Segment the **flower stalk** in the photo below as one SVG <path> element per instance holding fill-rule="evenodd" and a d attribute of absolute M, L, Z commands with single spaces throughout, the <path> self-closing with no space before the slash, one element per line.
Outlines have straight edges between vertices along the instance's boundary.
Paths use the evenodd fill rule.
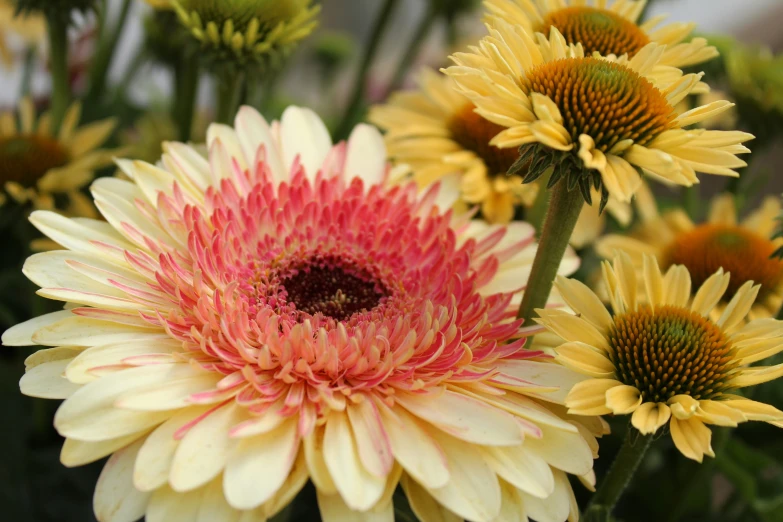
<path fill-rule="evenodd" d="M 584 203 L 582 193 L 574 186 L 572 191 L 568 189 L 568 183 L 562 181 L 550 189 L 542 187 L 542 191 L 551 191 L 551 196 L 536 255 L 530 276 L 518 314 L 518 318 L 523 318 L 528 325 L 535 314 L 535 309 L 544 308 L 552 288 L 560 264 L 568 247 L 569 241 Z"/>
<path fill-rule="evenodd" d="M 440 11 L 436 4 L 431 4 L 418 26 L 409 44 L 400 60 L 387 90 L 387 96 L 393 92 L 401 88 L 410 69 L 418 57 L 422 46 L 430 34 L 432 29 L 440 14 Z"/>
<path fill-rule="evenodd" d="M 101 96 L 106 87 L 107 74 L 111 64 L 117 44 L 124 28 L 131 4 L 130 0 L 123 0 L 119 16 L 116 23 L 111 27 L 109 27 L 107 13 L 103 10 L 100 42 L 91 69 L 90 74 L 88 98 L 94 100 Z"/>
<path fill-rule="evenodd" d="M 362 109 L 369 73 L 382 38 L 391 19 L 391 14 L 399 0 L 385 0 L 371 34 L 371 39 L 363 56 L 361 64 L 355 79 L 348 107 L 335 133 L 337 139 L 345 138 L 358 120 Z"/>
<path fill-rule="evenodd" d="M 48 13 L 47 20 L 50 48 L 50 63 L 52 79 L 51 109 L 52 127 L 54 132 L 58 131 L 71 100 L 71 90 L 68 65 L 68 39 L 67 35 L 68 25 L 66 20 L 56 14 Z"/>
<path fill-rule="evenodd" d="M 584 522 L 608 522 L 611 512 L 633 477 L 651 444 L 653 439 L 653 435 L 641 435 L 633 426 L 629 428 L 623 443 L 608 473 L 603 479 L 600 486 L 586 509 L 584 517 Z"/>
<path fill-rule="evenodd" d="M 199 85 L 200 71 L 198 59 L 187 49 L 183 54 L 181 61 L 177 64 L 175 72 L 175 81 L 176 97 L 172 109 L 174 121 L 177 121 L 179 138 L 182 142 L 187 142 L 191 136 L 195 108 Z"/>
<path fill-rule="evenodd" d="M 216 121 L 220 123 L 230 124 L 235 116 L 240 104 L 244 85 L 245 72 L 230 68 L 217 78 L 218 104 Z"/>

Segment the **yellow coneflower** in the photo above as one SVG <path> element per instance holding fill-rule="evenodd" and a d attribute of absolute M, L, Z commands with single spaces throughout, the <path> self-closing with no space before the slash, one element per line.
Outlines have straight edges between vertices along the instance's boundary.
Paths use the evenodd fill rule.
<path fill-rule="evenodd" d="M 51 132 L 49 113 L 43 113 L 36 123 L 35 110 L 31 99 L 25 98 L 19 103 L 19 122 L 12 112 L 0 113 L 0 179 L 6 194 L 19 203 L 31 202 L 36 209 L 55 209 L 54 194 L 65 194 L 70 205 L 63 210 L 70 215 L 85 215 L 90 216 L 95 214 L 92 204 L 79 190 L 92 180 L 95 170 L 110 164 L 115 151 L 99 150 L 116 126 L 115 119 L 108 119 L 77 128 L 81 111 L 80 104 L 73 104 L 68 111 L 60 130 L 56 135 Z"/>
<path fill-rule="evenodd" d="M 699 224 L 694 223 L 682 209 L 673 209 L 660 216 L 651 202 L 644 205 L 640 223 L 626 235 L 612 234 L 600 239 L 596 244 L 597 253 L 606 258 L 611 258 L 616 250 L 628 253 L 638 273 L 642 271 L 644 255 L 653 255 L 664 269 L 674 265 L 683 265 L 689 270 L 695 286 L 699 286 L 721 267 L 731 276 L 725 300 L 718 304 L 716 314 L 725 306 L 748 281 L 754 281 L 760 285 L 759 297 L 749 314 L 749 319 L 773 317 L 783 303 L 783 261 L 770 256 L 776 249 L 783 245 L 783 238 L 771 239 L 781 207 L 780 198 L 770 197 L 742 221 L 738 219 L 733 195 L 726 194 L 716 197 L 712 202 L 707 220 Z"/>
<path fill-rule="evenodd" d="M 686 67 L 703 62 L 718 56 L 718 51 L 703 38 L 696 38 L 685 42 L 695 27 L 695 23 L 674 23 L 661 26 L 664 17 L 654 17 L 640 25 L 639 18 L 647 3 L 647 0 L 620 0 L 612 2 L 601 0 L 595 2 L 564 0 L 559 2 L 520 0 L 487 0 L 485 4 L 490 17 L 497 17 L 521 26 L 530 32 L 536 32 L 548 35 L 552 26 L 556 28 L 569 44 L 581 44 L 588 56 L 595 52 L 603 56 L 627 54 L 631 57 L 651 42 L 667 46 L 658 63 L 663 66 Z"/>
<path fill-rule="evenodd" d="M 311 33 L 317 24 L 316 16 L 320 11 L 320 4 L 312 5 L 311 0 L 170 0 L 182 22 L 190 31 L 193 37 L 214 54 L 214 58 L 228 60 L 242 64 L 274 60 L 290 51 L 296 43 Z"/>
<path fill-rule="evenodd" d="M 459 173 L 461 199 L 469 205 L 481 205 L 482 217 L 492 223 L 508 223 L 514 216 L 515 206 L 520 204 L 531 205 L 537 193 L 537 185 L 523 185 L 521 176 L 506 176 L 507 172 L 517 158 L 516 151 L 494 147 L 489 143 L 503 128 L 476 113 L 474 104 L 455 89 L 451 80 L 430 70 L 423 70 L 418 80 L 419 88 L 415 91 L 394 93 L 388 104 L 372 107 L 369 120 L 387 132 L 385 137 L 390 157 L 398 164 L 408 164 L 418 184 L 425 186 L 448 175 Z"/>
<path fill-rule="evenodd" d="M 732 427 L 749 420 L 759 420 L 782 425 L 783 410 L 733 394 L 736 390 L 783 377 L 783 364 L 774 366 L 748 366 L 783 351 L 783 321 L 768 319 L 745 321 L 761 287 L 750 281 L 743 284 L 717 319 L 712 319 L 712 312 L 730 285 L 730 276 L 721 269 L 706 279 L 691 300 L 691 276 L 685 266 L 677 265 L 662 274 L 654 257 L 646 257 L 644 270 L 639 279 L 628 255 L 620 254 L 612 264 L 603 262 L 604 281 L 610 291 L 613 314 L 608 312 L 594 293 L 578 281 L 559 278 L 555 285 L 576 315 L 557 310 L 538 310 L 540 323 L 566 341 L 556 349 L 558 359 L 563 365 L 592 378 L 575 385 L 565 398 L 569 413 L 577 415 L 631 414 L 633 427 L 648 436 L 668 423 L 674 443 L 684 456 L 701 462 L 704 455 L 715 456 L 710 444 L 711 433 L 706 424 Z"/>
<path fill-rule="evenodd" d="M 492 144 L 502 148 L 527 147 L 522 155 L 537 159 L 526 180 L 541 174 L 546 166 L 555 165 L 554 179 L 568 178 L 569 186 L 578 185 L 586 200 L 591 200 L 590 188 L 600 186 L 605 197 L 610 194 L 622 201 L 629 201 L 641 182 L 640 170 L 676 184 L 689 186 L 698 182 L 696 171 L 733 177 L 738 175 L 734 169 L 746 165 L 735 155 L 749 151 L 740 144 L 752 138 L 749 134 L 736 131 L 705 131 L 688 129 L 691 125 L 731 107 L 729 102 L 720 101 L 679 114 L 674 107 L 699 84 L 701 74 L 685 74 L 672 67 L 658 67 L 666 48 L 651 42 L 632 57 L 586 57 L 581 44 L 569 45 L 557 29 L 552 26 L 549 40 L 532 35 L 522 26 L 495 19 L 488 24 L 490 32 L 471 52 L 452 55 L 456 65 L 445 70 L 456 82 L 460 90 L 476 104 L 478 113 L 488 120 L 507 128 L 495 137 Z"/>

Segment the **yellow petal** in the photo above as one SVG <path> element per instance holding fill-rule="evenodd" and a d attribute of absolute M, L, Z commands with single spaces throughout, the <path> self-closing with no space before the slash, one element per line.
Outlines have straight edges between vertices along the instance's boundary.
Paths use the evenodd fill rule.
<path fill-rule="evenodd" d="M 633 413 L 631 421 L 634 427 L 643 434 L 651 434 L 655 432 L 662 426 L 668 422 L 671 416 L 671 409 L 664 403 L 657 403 L 649 402 L 641 405 Z"/>
<path fill-rule="evenodd" d="M 673 416 L 670 423 L 672 439 L 679 451 L 686 457 L 701 463 L 705 454 L 714 457 L 714 453 L 711 447 L 711 431 L 698 418 L 692 418 L 685 420 L 681 420 Z"/>
<path fill-rule="evenodd" d="M 572 388 L 567 397 L 565 403 L 569 409 L 569 413 L 576 415 L 603 415 L 613 412 L 606 406 L 606 393 L 611 389 L 618 386 L 622 386 L 622 383 L 614 379 L 590 379 L 577 384 Z"/>
<path fill-rule="evenodd" d="M 699 406 L 699 402 L 688 395 L 675 395 L 668 400 L 668 404 L 672 411 L 673 416 L 682 420 L 691 418 L 696 412 Z"/>
<path fill-rule="evenodd" d="M 627 414 L 636 410 L 642 404 L 642 395 L 636 387 L 625 385 L 620 385 L 607 390 L 606 395 L 606 405 L 616 414 Z"/>
<path fill-rule="evenodd" d="M 556 359 L 562 364 L 578 372 L 592 377 L 601 378 L 609 378 L 614 376 L 615 368 L 611 361 L 599 350 L 583 343 L 575 342 L 571 342 L 559 346 L 556 350 Z"/>

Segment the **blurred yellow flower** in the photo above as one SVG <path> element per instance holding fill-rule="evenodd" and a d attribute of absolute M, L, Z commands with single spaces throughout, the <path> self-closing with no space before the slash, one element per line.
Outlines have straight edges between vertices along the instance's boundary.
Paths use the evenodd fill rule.
<path fill-rule="evenodd" d="M 0 63 L 9 68 L 13 63 L 13 56 L 8 44 L 8 38 L 12 35 L 18 37 L 25 43 L 29 45 L 35 45 L 43 41 L 46 35 L 46 23 L 42 15 L 36 14 L 28 14 L 16 15 L 16 6 L 9 0 L 0 0 Z"/>
<path fill-rule="evenodd" d="M 50 114 L 44 112 L 36 123 L 35 110 L 31 99 L 23 98 L 19 105 L 19 118 L 18 125 L 13 112 L 0 113 L 0 181 L 7 195 L 20 204 L 30 202 L 36 209 L 55 209 L 55 194 L 67 195 L 68 207 L 59 209 L 70 215 L 81 216 L 92 216 L 96 213 L 90 200 L 79 191 L 92 180 L 95 170 L 111 164 L 114 151 L 99 149 L 115 128 L 115 119 L 106 119 L 77 128 L 82 108 L 77 102 L 69 108 L 60 130 L 56 135 L 51 132 Z"/>

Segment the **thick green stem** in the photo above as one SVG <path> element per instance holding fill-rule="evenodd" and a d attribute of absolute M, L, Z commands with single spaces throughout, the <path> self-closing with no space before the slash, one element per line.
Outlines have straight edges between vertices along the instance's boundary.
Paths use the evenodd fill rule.
<path fill-rule="evenodd" d="M 425 15 L 421 20 L 416 30 L 397 67 L 387 90 L 387 95 L 401 88 L 410 69 L 419 55 L 422 46 L 431 32 L 432 28 L 439 16 L 439 10 L 432 4 Z"/>
<path fill-rule="evenodd" d="M 23 73 L 20 85 L 20 97 L 28 96 L 31 92 L 31 87 L 33 72 L 35 65 L 37 54 L 36 47 L 31 45 L 26 49 L 25 54 Z"/>
<path fill-rule="evenodd" d="M 631 480 L 651 444 L 653 435 L 643 435 L 630 426 L 624 441 L 608 473 L 601 481 L 600 486 L 587 507 L 584 518 L 584 522 L 607 522 L 614 507 Z"/>
<path fill-rule="evenodd" d="M 47 18 L 50 48 L 50 55 L 52 82 L 51 107 L 52 128 L 54 132 L 58 131 L 71 101 L 71 93 L 68 62 L 68 50 L 67 23 L 60 16 L 52 15 Z"/>
<path fill-rule="evenodd" d="M 524 319 L 526 324 L 530 324 L 530 320 L 537 315 L 534 310 L 544 308 L 552 288 L 558 269 L 566 251 L 571 236 L 584 203 L 581 193 L 577 188 L 569 191 L 564 180 L 554 185 L 549 203 L 547 214 L 545 219 L 532 269 L 520 308 L 517 316 Z"/>
<path fill-rule="evenodd" d="M 115 25 L 109 29 L 108 17 L 104 11 L 102 18 L 103 22 L 101 29 L 100 43 L 91 66 L 89 85 L 88 98 L 92 99 L 96 99 L 101 96 L 105 88 L 108 70 L 111 64 L 114 53 L 126 21 L 131 3 L 130 0 L 123 0 L 123 2 L 118 20 Z"/>
<path fill-rule="evenodd" d="M 550 190 L 546 189 L 553 170 L 551 167 L 537 182 L 538 188 L 538 192 L 532 205 L 527 211 L 525 215 L 525 220 L 535 228 L 537 238 L 541 237 L 543 225 L 546 217 L 551 194 Z"/>
<path fill-rule="evenodd" d="M 195 108 L 199 85 L 199 65 L 197 57 L 186 51 L 183 55 L 175 71 L 175 98 L 173 106 L 173 116 L 178 128 L 179 139 L 184 142 L 190 140 L 191 136 Z"/>
<path fill-rule="evenodd" d="M 399 0 L 385 0 L 380 12 L 372 30 L 370 43 L 366 48 L 364 55 L 355 79 L 348 107 L 335 133 L 336 139 L 342 139 L 346 137 L 355 124 L 361 117 L 361 113 L 364 101 L 364 96 L 367 85 L 367 78 L 384 33 L 391 18 L 391 14 Z"/>
<path fill-rule="evenodd" d="M 234 69 L 230 72 L 227 71 L 217 77 L 218 104 L 216 121 L 220 123 L 231 124 L 239 107 L 243 89 L 245 73 Z"/>

